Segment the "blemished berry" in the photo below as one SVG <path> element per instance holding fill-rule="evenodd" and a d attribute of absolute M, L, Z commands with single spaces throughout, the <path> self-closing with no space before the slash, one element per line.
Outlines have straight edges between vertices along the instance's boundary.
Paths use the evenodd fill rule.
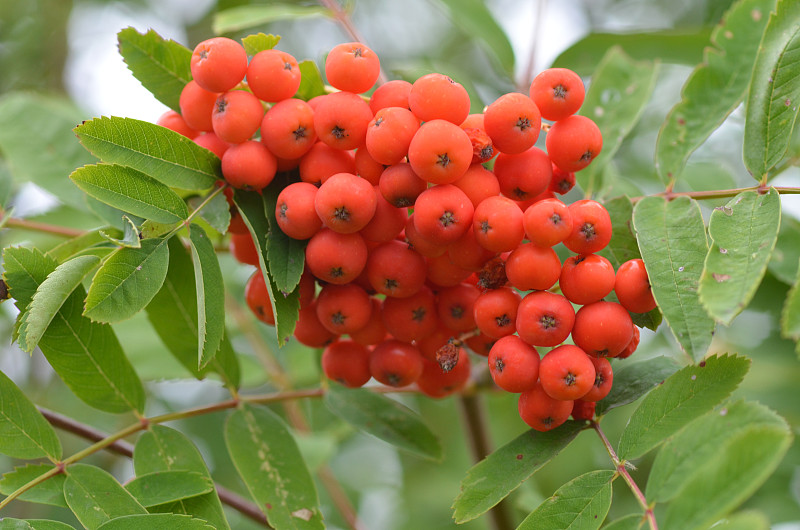
<path fill-rule="evenodd" d="M 536 104 L 543 118 L 553 121 L 561 120 L 575 113 L 582 105 L 585 95 L 585 89 L 581 78 L 573 71 L 563 68 L 550 68 L 537 75 L 532 82 L 530 89 L 530 97 Z"/>
<path fill-rule="evenodd" d="M 458 348 L 458 359 L 454 367 L 447 372 L 443 371 L 441 366 L 436 362 L 423 357 L 423 371 L 416 383 L 422 393 L 433 398 L 443 398 L 461 390 L 466 384 L 469 379 L 470 373 L 470 361 L 469 357 L 463 349 Z"/>
<path fill-rule="evenodd" d="M 273 49 L 267 49 L 259 52 L 253 56 L 247 68 L 247 82 L 254 95 L 263 101 L 270 102 L 277 102 L 293 97 L 298 90 L 301 80 L 301 73 L 296 59 L 290 54 L 284 51 Z"/>
<path fill-rule="evenodd" d="M 508 392 L 519 393 L 529 390 L 535 386 L 539 377 L 540 356 L 536 349 L 515 335 L 510 335 L 498 339 L 491 348 L 488 358 L 489 371 L 496 385 Z"/>
<path fill-rule="evenodd" d="M 380 62 L 377 54 L 367 46 L 359 42 L 349 42 L 340 44 L 332 48 L 326 59 L 325 66 L 325 74 L 330 84 L 337 89 L 354 93 L 360 93 L 368 91 L 376 82 L 380 74 Z"/>
<path fill-rule="evenodd" d="M 620 265 L 616 275 L 616 281 L 614 286 L 614 290 L 620 303 L 629 311 L 636 313 L 646 313 L 656 308 L 656 302 L 653 296 L 647 272 L 642 259 L 632 259 Z"/>
<path fill-rule="evenodd" d="M 247 55 L 242 45 L 237 41 L 224 37 L 216 37 L 200 42 L 194 49 L 191 57 L 190 66 L 193 79 L 203 88 L 211 92 L 225 92 L 232 89 L 242 81 L 247 71 L 248 64 Z"/>

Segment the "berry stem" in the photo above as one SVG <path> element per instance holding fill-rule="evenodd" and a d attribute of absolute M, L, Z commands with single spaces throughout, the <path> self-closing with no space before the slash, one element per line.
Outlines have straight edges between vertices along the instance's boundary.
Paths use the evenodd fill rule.
<path fill-rule="evenodd" d="M 733 197 L 745 191 L 751 191 L 764 192 L 765 188 L 759 184 L 755 186 L 730 189 L 703 191 L 678 192 L 666 191 L 648 196 L 664 197 L 668 200 L 683 196 L 703 200 Z M 775 187 L 774 189 L 780 194 L 800 194 L 800 187 Z M 631 202 L 636 202 L 646 197 L 645 195 L 631 198 Z"/>
<path fill-rule="evenodd" d="M 619 459 L 612 445 L 596 420 L 592 420 L 591 425 L 600 438 L 604 445 L 616 469 L 617 474 L 627 483 L 640 505 L 644 510 L 644 515 L 648 523 L 651 530 L 658 530 L 658 528 L 652 506 L 648 504 L 645 496 L 628 471 L 627 466 L 627 462 Z"/>

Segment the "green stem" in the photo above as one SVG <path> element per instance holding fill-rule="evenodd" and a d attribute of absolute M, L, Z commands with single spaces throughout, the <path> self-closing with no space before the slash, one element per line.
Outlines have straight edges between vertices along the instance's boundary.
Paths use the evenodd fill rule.
<path fill-rule="evenodd" d="M 755 186 L 721 190 L 678 192 L 667 191 L 651 195 L 649 196 L 663 197 L 669 200 L 682 196 L 697 199 L 704 200 L 733 197 L 743 192 L 750 191 L 764 192 L 769 188 L 759 185 Z M 775 187 L 774 189 L 780 194 L 800 194 L 800 187 Z M 647 196 L 632 197 L 631 202 L 637 202 Z"/>
<path fill-rule="evenodd" d="M 658 530 L 658 528 L 652 506 L 648 504 L 645 496 L 628 471 L 625 461 L 619 459 L 613 447 L 598 423 L 599 422 L 592 420 L 591 425 L 598 435 L 603 443 L 616 469 L 617 474 L 626 482 L 633 493 L 637 501 L 644 510 L 646 520 L 647 520 L 651 530 Z"/>
<path fill-rule="evenodd" d="M 174 228 L 163 239 L 169 239 L 182 229 L 189 226 L 191 222 L 200 212 L 204 208 L 218 195 L 223 192 L 228 186 L 228 184 L 224 184 L 215 190 L 198 205 L 189 215 L 185 221 Z"/>

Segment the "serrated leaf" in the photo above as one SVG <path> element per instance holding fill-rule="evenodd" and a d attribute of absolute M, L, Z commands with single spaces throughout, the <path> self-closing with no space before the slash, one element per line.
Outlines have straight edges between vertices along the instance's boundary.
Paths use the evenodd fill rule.
<path fill-rule="evenodd" d="M 224 332 L 225 315 L 224 306 L 224 287 L 222 274 L 213 245 L 204 230 L 198 225 L 193 223 L 189 227 L 193 265 L 194 267 L 197 303 L 198 341 L 197 360 L 199 368 L 204 368 L 214 357 L 219 349 Z"/>
<path fill-rule="evenodd" d="M 699 28 L 693 32 L 669 30 L 640 33 L 591 33 L 562 52 L 555 60 L 552 66 L 574 69 L 580 76 L 590 76 L 610 47 L 619 46 L 635 60 L 653 60 L 658 59 L 666 63 L 694 65 L 701 61 L 704 47 L 707 46 L 711 32 L 710 28 Z"/>
<path fill-rule="evenodd" d="M 202 519 L 196 519 L 186 515 L 165 513 L 161 514 L 131 515 L 116 518 L 101 525 L 97 530 L 139 530 L 143 528 L 149 528 L 155 530 L 212 530 L 215 528 Z"/>
<path fill-rule="evenodd" d="M 660 325 L 663 319 L 660 309 L 656 308 L 647 313 L 630 313 L 633 323 L 640 328 L 646 328 L 655 331 Z"/>
<path fill-rule="evenodd" d="M 320 71 L 316 63 L 311 60 L 304 60 L 297 63 L 301 73 L 301 83 L 294 97 L 300 99 L 307 101 L 317 96 L 325 94 L 325 85 Z"/>
<path fill-rule="evenodd" d="M 133 410 L 143 411 L 145 398 L 142 384 L 126 357 L 116 336 L 110 326 L 94 322 L 82 316 L 85 291 L 80 285 L 65 302 L 40 341 L 39 346 L 50 364 L 73 393 L 92 407 L 115 413 Z M 57 266 L 56 262 L 35 249 L 17 248 L 6 248 L 3 254 L 5 270 L 4 277 L 17 306 L 21 311 L 25 311 L 37 288 Z"/>
<path fill-rule="evenodd" d="M 508 37 L 489 10 L 484 1 L 480 0 L 441 0 L 442 4 L 447 8 L 453 23 L 473 39 L 477 40 L 482 47 L 495 59 L 505 73 L 513 77 L 515 62 L 514 51 Z"/>
<path fill-rule="evenodd" d="M 152 29 L 143 34 L 131 26 L 119 31 L 117 35 L 119 51 L 134 77 L 161 102 L 175 111 L 180 112 L 179 99 L 182 89 L 192 78 L 190 66 L 192 51 L 173 40 L 166 40 Z"/>
<path fill-rule="evenodd" d="M 569 421 L 559 428 L 545 432 L 529 430 L 495 451 L 471 468 L 461 483 L 461 491 L 453 504 L 453 519 L 459 524 L 475 519 L 492 508 L 520 485 L 536 471 L 553 458 L 571 442 L 585 426 L 584 422 Z"/>
<path fill-rule="evenodd" d="M 40 284 L 31 302 L 26 311 L 21 317 L 18 332 L 18 341 L 22 350 L 31 353 L 38 344 L 51 322 L 67 299 L 81 283 L 86 276 L 100 263 L 100 258 L 93 256 L 79 256 L 61 264 Z"/>
<path fill-rule="evenodd" d="M 776 243 L 780 226 L 781 208 L 780 195 L 773 187 L 765 194 L 759 194 L 755 191 L 743 192 L 732 199 L 724 206 L 716 208 L 712 213 L 709 224 L 709 232 L 712 242 L 705 260 L 703 272 L 700 281 L 698 293 L 701 303 L 714 319 L 727 326 L 747 305 L 754 295 L 764 276 L 771 253 Z"/>
<path fill-rule="evenodd" d="M 725 120 L 743 99 L 747 91 L 759 43 L 768 18 L 768 14 L 775 4 L 775 0 L 739 0 L 730 7 L 722 18 L 723 22 L 715 27 L 711 35 L 711 46 L 705 48 L 703 62 L 695 68 L 682 88 L 681 99 L 670 111 L 660 130 L 656 146 L 656 169 L 663 182 L 674 181 L 681 173 L 689 157 Z"/>
<path fill-rule="evenodd" d="M 631 514 L 613 521 L 603 527 L 603 530 L 639 530 L 639 528 L 643 526 L 644 518 L 644 514 Z"/>
<path fill-rule="evenodd" d="M 89 231 L 82 235 L 63 242 L 47 251 L 46 255 L 61 263 L 74 256 L 78 253 L 86 249 L 106 242 L 108 237 L 119 238 L 123 237 L 123 232 L 113 227 L 105 227 L 100 229 Z"/>
<path fill-rule="evenodd" d="M 653 294 L 667 324 L 683 350 L 696 361 L 704 356 L 710 344 L 715 325 L 700 303 L 697 291 L 708 247 L 703 221 L 699 206 L 696 201 L 682 197 L 669 201 L 656 197 L 646 197 L 638 202 L 634 208 L 633 223 L 640 250 L 651 284 Z"/>
<path fill-rule="evenodd" d="M 671 376 L 662 384 L 648 394 L 633 414 L 622 434 L 617 452 L 620 458 L 628 460 L 638 458 L 659 445 L 668 437 L 674 434 L 691 421 L 707 412 L 728 397 L 743 379 L 749 368 L 750 360 L 744 357 L 724 355 L 722 357 L 712 356 L 697 365 L 686 366 Z"/>
<path fill-rule="evenodd" d="M 129 318 L 145 307 L 160 289 L 166 276 L 169 259 L 169 251 L 165 239 L 150 239 L 141 241 L 141 248 L 121 248 L 114 252 L 103 264 L 94 277 L 86 298 L 84 315 L 95 321 L 104 322 L 117 322 Z"/>
<path fill-rule="evenodd" d="M 271 303 L 276 322 L 276 330 L 279 346 L 283 346 L 292 334 L 299 315 L 299 293 L 297 289 L 289 293 L 282 292 L 277 286 L 270 273 L 267 255 L 267 235 L 269 231 L 269 226 L 265 210 L 264 201 L 259 193 L 236 190 L 234 194 L 234 200 L 249 230 L 259 252 L 260 267 L 265 279 L 268 283 Z"/>
<path fill-rule="evenodd" d="M 641 258 L 638 245 L 632 229 L 633 204 L 627 196 L 621 196 L 602 202 L 610 216 L 612 228 L 612 237 L 608 245 L 597 253 L 609 260 L 616 271 L 624 262 L 634 259 Z"/>
<path fill-rule="evenodd" d="M 85 211 L 84 194 L 64 177 L 78 167 L 96 160 L 75 141 L 72 129 L 84 116 L 82 111 L 66 99 L 59 99 L 32 93 L 7 93 L 0 98 L 0 150 L 11 174 L 16 182 L 32 182 L 56 196 L 59 201 Z"/>
<path fill-rule="evenodd" d="M 756 426 L 740 432 L 723 446 L 718 448 L 714 455 L 704 466 L 705 473 L 697 474 L 667 506 L 661 520 L 665 528 L 679 528 L 687 530 L 704 529 L 737 506 L 755 492 L 777 467 L 791 444 L 793 438 L 786 423 L 782 425 Z"/>
<path fill-rule="evenodd" d="M 800 268 L 798 265 L 800 261 L 800 222 L 789 215 L 781 215 L 781 225 L 776 245 L 771 255 L 768 265 L 768 270 L 779 280 L 784 283 L 791 285 L 795 283 L 795 279 Z"/>
<path fill-rule="evenodd" d="M 611 505 L 612 489 L 611 483 L 616 473 L 610 470 L 599 470 L 584 474 L 565 484 L 556 491 L 554 495 L 545 501 L 522 521 L 517 530 L 547 530 L 552 529 L 595 530 L 599 528 L 604 520 Z"/>
<path fill-rule="evenodd" d="M 576 173 L 576 177 L 581 187 L 588 193 L 596 192 L 603 189 L 602 178 L 602 171 L 608 162 L 613 159 L 623 140 L 637 123 L 654 89 L 659 66 L 651 61 L 634 61 L 617 45 L 608 50 L 593 75 L 580 112 L 594 121 L 602 133 L 603 147 L 599 155 L 584 169 Z"/>
<path fill-rule="evenodd" d="M 208 477 L 201 473 L 192 471 L 159 471 L 138 476 L 125 485 L 125 489 L 134 496 L 141 505 L 147 507 L 155 506 L 193 497 L 211 492 L 214 488 L 214 484 Z"/>
<path fill-rule="evenodd" d="M 60 459 L 62 451 L 60 442 L 51 426 L 22 391 L 4 373 L 0 371 L 0 453 L 14 458 L 27 459 L 33 459 L 45 456 L 55 462 Z"/>
<path fill-rule="evenodd" d="M 176 430 L 160 425 L 152 425 L 148 431 L 141 434 L 135 445 L 133 463 L 137 476 L 158 472 L 179 471 L 197 472 L 209 480 L 211 476 L 201 455 L 190 439 Z M 190 515 L 206 521 L 215 528 L 221 530 L 230 528 L 215 489 L 209 493 L 150 508 L 150 512 L 171 512 Z"/>
<path fill-rule="evenodd" d="M 228 387 L 237 388 L 240 382 L 239 364 L 227 336 L 223 336 L 218 352 L 206 368 L 198 369 L 197 363 L 199 342 L 197 320 L 198 314 L 194 267 L 190 253 L 176 236 L 169 241 L 169 263 L 167 275 L 161 288 L 145 309 L 149 321 L 170 353 L 196 378 L 203 379 L 210 368 L 219 374 Z"/>
<path fill-rule="evenodd" d="M 278 195 L 283 187 L 272 186 L 263 192 L 264 209 L 270 230 L 267 236 L 267 260 L 270 276 L 279 290 L 287 293 L 295 290 L 303 273 L 305 260 L 305 250 L 308 240 L 297 240 L 289 237 L 280 229 L 275 218 L 275 213 Z"/>
<path fill-rule="evenodd" d="M 217 193 L 200 211 L 200 217 L 204 220 L 215 230 L 221 234 L 226 234 L 231 219 L 230 206 L 227 199 L 223 193 Z M 205 197 L 195 197 L 189 200 L 190 205 L 194 210 L 209 197 Z"/>
<path fill-rule="evenodd" d="M 67 476 L 60 474 L 50 478 L 21 494 L 18 499 L 31 502 L 68 508 L 63 493 L 63 483 Z M 55 466 L 47 464 L 29 464 L 22 467 L 18 467 L 11 471 L 4 474 L 0 480 L 0 494 L 9 495 L 36 478 L 52 470 Z"/>
<path fill-rule="evenodd" d="M 270 526 L 283 529 L 319 529 L 324 528 L 315 486 L 294 440 L 283 421 L 267 408 L 245 405 L 228 416 L 225 426 L 225 442 L 234 465 L 259 507 L 266 515 Z"/>
<path fill-rule="evenodd" d="M 251 56 L 255 55 L 261 51 L 272 49 L 279 43 L 281 37 L 271 34 L 267 35 L 262 32 L 249 35 L 241 39 L 244 47 L 247 54 Z"/>
<path fill-rule="evenodd" d="M 272 22 L 322 16 L 330 16 L 328 9 L 321 6 L 272 3 L 268 5 L 246 5 L 227 9 L 216 13 L 212 25 L 213 30 L 215 34 L 221 34 L 230 33 L 251 28 L 263 26 Z"/>
<path fill-rule="evenodd" d="M 117 517 L 136 514 L 147 514 L 146 509 L 137 502 L 134 497 L 123 488 L 114 477 L 107 472 L 97 467 L 83 464 L 72 464 L 67 471 L 67 477 L 64 484 L 64 495 L 67 503 L 78 520 L 89 530 L 94 530 L 104 523 Z"/>
<path fill-rule="evenodd" d="M 325 403 L 330 411 L 357 428 L 389 443 L 423 457 L 438 460 L 442 458 L 442 449 L 439 441 L 418 415 L 397 401 L 362 388 L 351 389 L 332 383 L 325 395 Z"/>
<path fill-rule="evenodd" d="M 733 440 L 743 432 L 764 427 L 785 427 L 785 422 L 772 411 L 757 403 L 737 401 L 718 410 L 714 410 L 692 421 L 673 438 L 667 441 L 656 457 L 647 482 L 646 495 L 649 502 L 666 502 L 676 496 L 684 486 L 695 479 L 697 475 L 706 472 L 705 465 L 709 462 Z"/>
<path fill-rule="evenodd" d="M 141 239 L 149 239 L 161 237 L 173 231 L 180 223 L 174 223 L 168 224 L 158 223 L 148 220 L 141 224 L 141 230 L 140 228 Z"/>
<path fill-rule="evenodd" d="M 105 239 L 116 246 L 131 248 L 141 248 L 141 240 L 142 238 L 135 223 L 127 215 L 123 215 L 122 218 L 124 226 L 124 230 L 121 237 L 114 237 L 118 231 L 114 230 L 114 234 L 110 234 L 104 231 L 100 231 L 100 235 Z"/>
<path fill-rule="evenodd" d="M 173 191 L 158 180 L 130 167 L 113 164 L 98 164 L 81 167 L 70 174 L 70 179 L 84 192 L 102 202 L 125 212 L 161 223 L 174 223 L 185 220 L 189 213 L 185 202 Z"/>
<path fill-rule="evenodd" d="M 188 190 L 204 190 L 210 188 L 221 177 L 221 161 L 216 155 L 194 143 L 191 139 L 164 127 L 147 122 L 130 118 L 102 117 L 85 122 L 74 129 L 84 147 L 106 163 L 128 166 L 145 174 L 170 187 Z"/>
<path fill-rule="evenodd" d="M 800 97 L 800 65 L 797 59 L 800 48 L 800 3 L 790 0 L 778 0 L 775 12 L 771 13 L 755 61 L 747 104 L 743 147 L 745 165 L 755 179 L 761 181 L 763 176 L 779 162 L 787 151 L 798 112 Z"/>
<path fill-rule="evenodd" d="M 31 519 L 23 520 L 5 517 L 0 522 L 0 530 L 74 530 L 74 528 L 68 524 L 56 521 L 40 519 Z"/>
<path fill-rule="evenodd" d="M 677 371 L 679 367 L 673 359 L 663 356 L 659 356 L 642 361 L 630 363 L 626 361 L 613 365 L 614 370 L 614 383 L 608 395 L 596 404 L 596 414 L 601 415 L 612 409 L 634 402 L 660 384 Z"/>

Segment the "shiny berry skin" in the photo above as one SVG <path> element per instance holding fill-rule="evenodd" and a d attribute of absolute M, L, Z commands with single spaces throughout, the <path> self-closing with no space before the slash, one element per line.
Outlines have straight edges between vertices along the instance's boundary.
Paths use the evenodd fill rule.
<path fill-rule="evenodd" d="M 521 393 L 534 387 L 539 377 L 540 358 L 536 349 L 515 335 L 510 335 L 498 339 L 491 348 L 488 358 L 489 371 L 496 385 L 508 392 Z"/>
<path fill-rule="evenodd" d="M 594 364 L 596 374 L 594 384 L 588 393 L 581 398 L 585 401 L 597 402 L 606 397 L 612 388 L 613 380 L 613 373 L 611 363 L 605 358 L 596 358 L 589 356 L 590 361 Z"/>
<path fill-rule="evenodd" d="M 516 322 L 521 296 L 513 289 L 506 287 L 502 287 L 484 292 L 476 299 L 473 306 L 475 321 L 480 331 L 487 335 L 498 339 L 504 336 L 513 334 L 516 330 Z"/>
<path fill-rule="evenodd" d="M 263 101 L 270 102 L 278 102 L 290 98 L 295 95 L 299 87 L 301 79 L 301 73 L 296 59 L 289 53 L 274 49 L 267 49 L 256 53 L 251 59 L 247 69 L 247 82 L 254 95 Z"/>
<path fill-rule="evenodd" d="M 585 96 L 585 89 L 581 78 L 574 72 L 568 69 L 560 68 L 551 68 L 543 71 L 534 78 L 530 88 L 530 97 L 536 104 L 543 118 L 553 121 L 561 120 L 577 112 L 583 103 Z"/>
<path fill-rule="evenodd" d="M 232 39 L 224 37 L 215 37 L 199 43 L 194 49 L 191 57 L 190 64 L 193 79 L 206 90 L 213 92 L 223 92 L 233 89 L 245 76 L 248 64 L 247 55 L 242 45 L 238 42 Z"/>
<path fill-rule="evenodd" d="M 653 296 L 649 279 L 643 260 L 639 259 L 632 259 L 620 265 L 616 275 L 616 282 L 614 288 L 615 292 L 620 303 L 629 311 L 636 313 L 646 313 L 656 308 L 656 302 Z"/>
<path fill-rule="evenodd" d="M 551 347 L 562 343 L 569 336 L 575 321 L 575 313 L 571 304 L 564 296 L 546 291 L 535 291 L 525 295 L 518 308 L 516 325 L 519 336 L 528 343 L 537 346 Z"/>
<path fill-rule="evenodd" d="M 596 374 L 594 365 L 587 354 L 577 346 L 565 344 L 550 351 L 542 358 L 539 369 L 540 380 L 542 387 L 547 394 L 554 399 L 570 401 L 584 397 L 592 388 L 596 379 Z"/>
<path fill-rule="evenodd" d="M 627 347 L 633 337 L 633 331 L 635 327 L 627 310 L 616 302 L 599 301 L 580 308 L 576 314 L 572 334 L 573 341 L 589 355 L 597 357 L 616 357 Z"/>
<path fill-rule="evenodd" d="M 615 275 L 613 267 L 609 260 L 597 254 L 587 254 L 589 255 L 572 256 L 565 260 L 560 274 L 559 283 L 562 294 L 575 304 L 584 305 L 599 301 L 610 293 L 614 287 Z"/>
<path fill-rule="evenodd" d="M 250 278 L 245 287 L 245 300 L 248 306 L 256 317 L 261 321 L 269 325 L 275 325 L 275 319 L 269 296 L 269 294 L 264 277 L 259 268 Z"/>
<path fill-rule="evenodd" d="M 371 377 L 369 366 L 370 352 L 366 347 L 351 340 L 341 339 L 328 345 L 323 352 L 321 362 L 323 371 L 327 377 L 348 387 L 355 388 L 363 386 Z"/>
<path fill-rule="evenodd" d="M 522 153 L 534 145 L 539 135 L 541 123 L 541 114 L 537 106 L 532 99 L 522 93 L 509 93 L 502 96 L 488 106 L 484 114 L 484 129 L 491 138 L 493 147 L 504 153 L 513 154 Z"/>
<path fill-rule="evenodd" d="M 565 423 L 572 412 L 573 402 L 553 399 L 543 390 L 541 384 L 537 384 L 531 389 L 521 393 L 518 402 L 518 412 L 523 421 L 529 426 L 537 431 L 544 432 L 551 430 Z"/>
<path fill-rule="evenodd" d="M 374 85 L 380 74 L 380 62 L 377 54 L 367 46 L 359 42 L 349 42 L 334 46 L 328 54 L 325 63 L 325 75 L 332 86 L 340 90 L 356 93 L 366 92 Z"/>
<path fill-rule="evenodd" d="M 546 135 L 546 145 L 547 151 L 553 163 L 565 172 L 573 172 L 581 170 L 600 154 L 603 144 L 602 135 L 598 127 L 591 119 L 578 115 L 573 115 L 554 123 Z"/>
<path fill-rule="evenodd" d="M 369 364 L 370 372 L 376 380 L 388 386 L 397 387 L 407 386 L 417 381 L 423 372 L 423 358 L 417 347 L 409 343 L 393 339 L 389 339 L 375 346 L 370 355 Z"/>
<path fill-rule="evenodd" d="M 562 241 L 568 249 L 578 254 L 589 254 L 598 252 L 607 246 L 611 239 L 612 229 L 610 217 L 608 212 L 603 205 L 596 201 L 589 199 L 575 201 L 568 206 L 572 223 L 571 233 Z"/>

